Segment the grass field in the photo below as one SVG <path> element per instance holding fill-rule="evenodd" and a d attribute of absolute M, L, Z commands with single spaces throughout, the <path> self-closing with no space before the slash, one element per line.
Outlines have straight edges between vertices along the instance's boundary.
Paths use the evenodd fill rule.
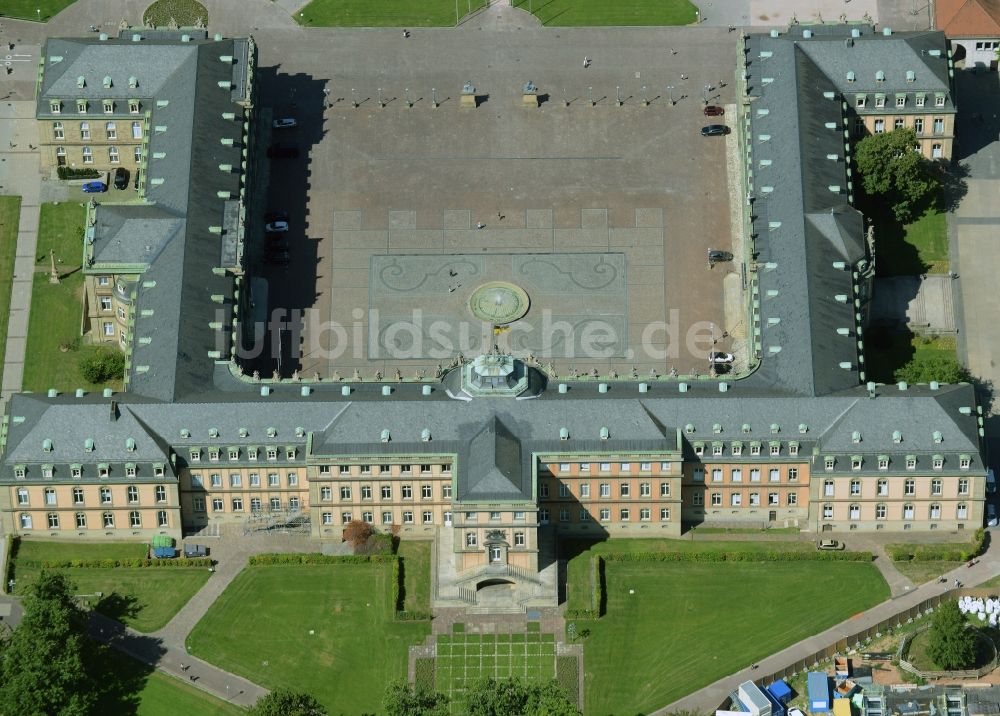
<path fill-rule="evenodd" d="M 313 0 L 294 17 L 299 24 L 309 26 L 374 27 L 414 27 L 453 26 L 457 25 L 456 8 L 460 18 L 485 6 L 487 0 L 381 0 L 377 3 L 370 0 Z"/>
<path fill-rule="evenodd" d="M 62 10 L 72 4 L 76 0 L 5 0 L 0 7 L 0 16 L 25 19 L 45 22 Z"/>
<path fill-rule="evenodd" d="M 155 0 L 145 11 L 143 15 L 143 23 L 150 23 L 158 27 L 166 27 L 172 18 L 181 27 L 190 27 L 195 25 L 199 18 L 203 21 L 203 26 L 207 26 L 209 18 L 208 12 L 204 5 L 196 0 Z"/>
<path fill-rule="evenodd" d="M 942 561 L 903 561 L 893 562 L 893 566 L 901 573 L 917 585 L 936 579 L 942 575 L 962 565 L 964 562 Z"/>
<path fill-rule="evenodd" d="M 900 226 L 884 208 L 874 220 L 875 230 L 876 271 L 879 276 L 916 275 L 924 273 L 945 273 L 949 271 L 948 237 L 945 214 L 936 208 L 931 208 L 913 222 Z"/>
<path fill-rule="evenodd" d="M 94 714 L 133 714 L 137 716 L 175 716 L 180 713 L 186 716 L 233 716 L 247 712 L 211 696 L 185 683 L 156 671 L 150 667 L 116 650 L 105 648 L 100 651 L 97 669 L 105 688 L 94 710 Z"/>
<path fill-rule="evenodd" d="M 435 670 L 436 689 L 452 698 L 453 713 L 462 712 L 463 695 L 466 688 L 480 678 L 494 677 L 502 679 L 512 677 L 535 681 L 548 681 L 556 677 L 556 648 L 554 635 L 534 632 L 513 634 L 465 634 L 443 635 L 438 637 Z"/>
<path fill-rule="evenodd" d="M 332 565 L 284 565 L 247 567 L 216 601 L 188 638 L 188 650 L 193 654 L 269 688 L 285 686 L 312 694 L 332 713 L 378 712 L 385 686 L 392 680 L 405 677 L 408 646 L 422 642 L 431 630 L 428 622 L 394 622 L 392 616 L 391 567 L 387 564 L 336 564 Z"/>
<path fill-rule="evenodd" d="M 21 200 L 19 196 L 0 196 L 0 379 L 2 379 L 2 370 L 5 353 L 13 275 L 14 262 L 19 221 L 19 213 Z"/>
<path fill-rule="evenodd" d="M 80 387 L 90 390 L 99 390 L 104 387 L 121 388 L 121 379 L 95 386 L 84 379 L 79 368 L 80 358 L 98 349 L 97 345 L 81 345 L 83 276 L 78 269 L 82 260 L 82 233 L 85 216 L 84 206 L 75 203 L 59 204 L 42 204 L 35 266 L 42 270 L 34 275 L 26 352 L 33 358 L 25 363 L 23 390 L 42 392 L 51 387 L 66 392 Z M 49 250 L 54 250 L 61 279 L 60 284 L 50 284 L 47 270 L 50 265 Z"/>
<path fill-rule="evenodd" d="M 142 632 L 153 632 L 164 626 L 177 612 L 206 582 L 210 575 L 206 568 L 76 568 L 60 570 L 74 583 L 76 594 L 94 594 L 101 591 L 102 597 L 89 597 L 85 601 L 101 613 L 118 620 Z M 146 545 L 139 543 L 93 544 L 22 541 L 18 548 L 15 563 L 16 592 L 22 594 L 37 577 L 40 569 L 22 565 L 26 562 L 60 559 L 121 559 L 146 557 Z"/>
<path fill-rule="evenodd" d="M 886 599 L 890 592 L 874 565 L 866 563 L 811 562 L 720 563 L 606 563 L 607 613 L 600 620 L 579 622 L 577 626 L 592 630 L 585 642 L 586 706 L 587 713 L 639 713 L 653 710 L 795 642 L 820 631 Z M 573 600 L 573 580 L 580 577 L 574 563 L 590 559 L 585 551 L 570 562 L 570 599 Z M 619 541 L 597 545 L 604 552 L 617 548 Z"/>
<path fill-rule="evenodd" d="M 430 571 L 431 541 L 403 541 L 399 542 L 397 553 L 403 560 L 404 580 L 404 610 L 430 613 Z"/>
<path fill-rule="evenodd" d="M 883 334 L 880 338 L 870 340 L 868 346 L 875 349 L 867 351 L 868 365 L 873 380 L 890 384 L 895 382 L 894 372 L 913 359 L 937 356 L 946 356 L 957 360 L 956 339 L 952 336 L 916 336 L 908 332 Z"/>
<path fill-rule="evenodd" d="M 697 7 L 686 0 L 618 0 L 612 3 L 605 0 L 515 0 L 515 6 L 533 13 L 546 26 L 610 26 L 687 25 L 697 21 Z"/>

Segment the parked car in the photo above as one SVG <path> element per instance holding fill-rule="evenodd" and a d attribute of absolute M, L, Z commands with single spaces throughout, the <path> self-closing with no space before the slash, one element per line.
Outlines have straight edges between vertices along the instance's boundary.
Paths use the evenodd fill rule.
<path fill-rule="evenodd" d="M 991 503 L 987 503 L 986 508 L 987 506 L 986 512 L 987 520 L 986 524 L 990 527 L 997 526 L 998 522 L 997 513 L 995 505 Z"/>
<path fill-rule="evenodd" d="M 276 221 L 265 224 L 265 232 L 287 232 L 289 229 L 289 225 L 287 221 Z"/>
<path fill-rule="evenodd" d="M 289 212 L 282 210 L 274 210 L 276 211 L 271 211 L 265 214 L 264 218 L 266 222 L 279 221 L 288 221 L 289 217 Z"/>
<path fill-rule="evenodd" d="M 708 125 L 701 128 L 701 136 L 719 136 L 728 134 L 730 132 L 730 128 L 725 125 L 713 124 L 715 125 Z"/>
<path fill-rule="evenodd" d="M 208 554 L 208 549 L 205 545 L 193 544 L 186 544 L 183 550 L 185 558 L 197 558 L 206 557 Z"/>
<path fill-rule="evenodd" d="M 845 544 L 837 540 L 831 539 L 822 539 L 817 544 L 817 549 L 822 550 L 841 550 L 845 549 Z"/>
<path fill-rule="evenodd" d="M 709 354 L 709 361 L 714 364 L 728 364 L 734 362 L 734 356 L 730 353 L 714 351 Z"/>
<path fill-rule="evenodd" d="M 997 490 L 997 486 L 996 481 L 995 474 L 992 468 L 987 470 L 986 481 L 986 490 L 987 494 L 994 494 Z"/>
<path fill-rule="evenodd" d="M 710 263 L 724 262 L 733 261 L 733 253 L 726 251 L 708 249 L 708 258 Z"/>
<path fill-rule="evenodd" d="M 713 105 L 709 105 L 704 108 L 704 116 L 720 116 L 724 115 L 724 108 L 719 106 Z"/>
<path fill-rule="evenodd" d="M 266 251 L 271 252 L 288 252 L 290 248 L 288 242 L 281 239 L 274 239 L 269 241 L 266 247 Z"/>
<path fill-rule="evenodd" d="M 290 259 L 290 255 L 288 251 L 277 251 L 275 252 L 267 252 L 264 259 L 266 263 L 278 265 L 287 265 Z"/>
<path fill-rule="evenodd" d="M 85 193 L 102 193 L 107 190 L 107 186 L 104 182 L 95 180 L 96 181 L 88 181 L 82 185 L 82 191 Z"/>
<path fill-rule="evenodd" d="M 293 128 L 297 126 L 297 120 L 293 118 L 287 117 L 273 120 L 272 125 L 273 129 L 280 129 Z"/>
<path fill-rule="evenodd" d="M 129 180 L 129 172 L 123 167 L 118 167 L 115 172 L 114 177 L 114 181 L 113 183 L 116 190 L 124 190 L 127 188 Z"/>
<path fill-rule="evenodd" d="M 277 143 L 270 146 L 267 151 L 267 156 L 270 158 L 295 158 L 299 156 L 299 150 L 298 145 L 286 143 Z"/>

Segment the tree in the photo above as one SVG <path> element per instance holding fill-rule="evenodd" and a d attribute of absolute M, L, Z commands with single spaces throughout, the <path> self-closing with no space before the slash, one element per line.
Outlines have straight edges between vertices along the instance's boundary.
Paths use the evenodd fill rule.
<path fill-rule="evenodd" d="M 581 712 L 569 700 L 563 687 L 555 680 L 544 683 L 528 683 L 522 680 L 511 678 L 503 680 L 489 678 L 476 681 L 468 691 L 466 697 L 470 716 L 580 716 Z"/>
<path fill-rule="evenodd" d="M 938 667 L 947 670 L 957 670 L 969 668 L 976 662 L 976 635 L 968 626 L 965 618 L 953 599 L 941 603 L 935 611 L 930 632 L 930 640 L 926 652 Z"/>
<path fill-rule="evenodd" d="M 124 372 L 125 362 L 125 356 L 121 351 L 111 348 L 101 348 L 82 357 L 79 364 L 82 375 L 87 381 L 93 384 L 101 383 L 111 379 L 121 378 Z"/>
<path fill-rule="evenodd" d="M 908 127 L 889 132 L 869 135 L 860 140 L 855 147 L 855 161 L 865 192 L 870 196 L 883 196 L 889 201 L 896 219 L 902 223 L 906 223 L 913 219 L 917 208 L 935 195 L 941 184 L 935 164 L 913 149 L 917 144 L 916 132 Z"/>
<path fill-rule="evenodd" d="M 926 383 L 933 381 L 952 383 L 967 382 L 970 378 L 969 372 L 955 357 L 943 355 L 928 355 L 915 357 L 903 366 L 895 371 L 894 376 L 897 381 L 904 381 L 910 383 Z"/>
<path fill-rule="evenodd" d="M 311 696 L 307 694 L 293 691 L 287 688 L 278 688 L 257 700 L 255 704 L 249 709 L 250 716 L 327 716 L 327 712 L 324 707 Z"/>
<path fill-rule="evenodd" d="M 374 532 L 373 527 L 367 522 L 360 520 L 352 520 L 344 527 L 343 534 L 343 539 L 351 544 L 352 546 L 357 547 L 364 545 Z"/>
<path fill-rule="evenodd" d="M 388 716 L 449 716 L 449 699 L 445 694 L 429 691 L 420 686 L 411 687 L 408 682 L 400 680 L 390 683 L 384 694 L 382 706 Z"/>
<path fill-rule="evenodd" d="M 23 603 L 24 615 L 20 624 L 0 648 L 0 682 L 4 685 L 0 692 L 0 714 L 48 714 L 54 716 L 84 716 L 90 713 L 96 698 L 97 680 L 90 678 L 85 665 L 91 662 L 92 649 L 85 637 L 87 616 L 72 598 L 73 587 L 63 574 L 43 571 L 36 582 L 31 585 Z"/>

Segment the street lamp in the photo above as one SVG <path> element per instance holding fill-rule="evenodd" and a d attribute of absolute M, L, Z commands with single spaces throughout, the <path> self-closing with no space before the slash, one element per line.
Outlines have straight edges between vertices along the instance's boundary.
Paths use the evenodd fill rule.
<path fill-rule="evenodd" d="M 666 89 L 667 89 L 669 101 L 671 106 L 675 105 L 675 101 L 673 97 L 673 93 L 674 87 L 672 86 L 667 86 Z"/>
<path fill-rule="evenodd" d="M 329 98 L 330 89 L 329 88 L 325 88 L 323 89 L 324 99 L 324 104 L 325 108 L 329 108 L 329 103 L 328 96 Z"/>
<path fill-rule="evenodd" d="M 40 8 L 36 8 L 36 12 L 39 23 L 40 21 Z"/>

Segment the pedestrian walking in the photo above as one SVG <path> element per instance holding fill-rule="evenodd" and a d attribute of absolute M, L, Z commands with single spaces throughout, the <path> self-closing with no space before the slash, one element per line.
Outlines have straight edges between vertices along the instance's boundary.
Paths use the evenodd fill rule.
<path fill-rule="evenodd" d="M 671 47 L 670 51 L 672 55 L 676 55 L 678 51 L 676 49 L 672 48 Z"/>
<path fill-rule="evenodd" d="M 485 228 L 485 224 L 484 224 L 480 221 L 481 222 L 477 222 L 477 226 L 476 227 L 477 229 L 481 229 Z"/>
<path fill-rule="evenodd" d="M 497 214 L 498 221 L 501 221 L 505 218 L 499 210 Z"/>
<path fill-rule="evenodd" d="M 585 56 L 583 60 L 583 67 L 587 69 L 590 65 L 591 59 L 587 56 Z"/>
<path fill-rule="evenodd" d="M 679 78 L 683 81 L 688 79 L 688 76 L 684 74 L 681 74 Z"/>

